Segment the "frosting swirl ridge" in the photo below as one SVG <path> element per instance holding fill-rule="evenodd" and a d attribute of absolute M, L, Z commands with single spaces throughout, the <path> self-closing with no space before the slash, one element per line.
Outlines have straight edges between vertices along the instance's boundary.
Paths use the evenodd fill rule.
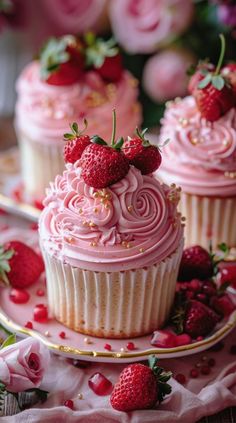
<path fill-rule="evenodd" d="M 176 209 L 179 198 L 179 190 L 174 186 L 161 185 L 154 176 L 147 175 L 143 176 L 137 168 L 131 167 L 125 178 L 113 185 L 105 189 L 97 190 L 88 186 L 80 177 L 80 170 L 78 162 L 74 165 L 67 165 L 67 169 L 62 176 L 58 176 L 48 191 L 40 221 L 40 233 L 43 245 L 49 253 L 60 258 L 65 262 L 89 270 L 106 271 L 125 270 L 143 267 L 157 263 L 175 251 L 182 237 L 183 232 L 180 216 Z"/>

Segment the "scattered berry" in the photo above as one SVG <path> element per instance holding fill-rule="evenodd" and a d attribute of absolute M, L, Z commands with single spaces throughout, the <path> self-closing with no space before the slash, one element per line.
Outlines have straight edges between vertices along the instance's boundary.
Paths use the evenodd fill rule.
<path fill-rule="evenodd" d="M 157 401 L 162 401 L 165 395 L 170 393 L 171 389 L 170 385 L 166 384 L 163 385 L 163 379 L 166 383 L 171 376 L 170 372 L 164 374 L 163 369 L 156 367 L 157 359 L 153 356 L 148 360 L 151 367 L 141 364 L 132 364 L 124 368 L 120 375 L 119 379 L 112 392 L 110 399 L 111 404 L 114 409 L 127 412 L 129 411 L 141 409 L 148 409 L 154 407 Z"/>
<path fill-rule="evenodd" d="M 209 334 L 214 328 L 216 324 L 220 319 L 220 318 L 214 311 L 204 304 L 200 302 L 195 300 L 191 300 L 187 305 L 187 307 L 184 322 L 184 331 L 190 335 L 191 337 L 196 339 L 199 336 L 205 336 Z"/>
<path fill-rule="evenodd" d="M 131 165 L 133 165 L 140 170 L 143 175 L 148 174 L 153 172 L 157 170 L 161 163 L 162 159 L 160 151 L 157 146 L 151 145 L 149 141 L 144 138 L 146 130 L 144 130 L 141 134 L 137 128 L 137 137 L 129 139 L 124 143 L 123 147 L 123 151 L 128 160 Z"/>
<path fill-rule="evenodd" d="M 190 370 L 190 377 L 193 378 L 197 378 L 199 375 L 199 371 L 195 368 L 194 368 Z"/>
<path fill-rule="evenodd" d="M 128 342 L 126 346 L 127 349 L 130 350 L 134 350 L 135 348 L 135 346 L 133 342 Z"/>
<path fill-rule="evenodd" d="M 176 346 L 176 340 L 177 336 L 173 333 L 170 332 L 166 330 L 156 330 L 158 331 L 154 331 L 151 340 L 151 344 L 157 347 L 162 348 L 172 348 Z"/>
<path fill-rule="evenodd" d="M 67 141 L 64 147 L 64 158 L 65 162 L 74 163 L 81 158 L 81 156 L 86 147 L 91 144 L 90 139 L 91 138 L 87 135 L 83 135 L 83 132 L 86 130 L 87 126 L 87 122 L 88 121 L 84 120 L 85 128 L 81 131 L 80 132 L 76 122 L 70 125 L 72 133 L 68 133 L 64 134 L 64 139 Z"/>
<path fill-rule="evenodd" d="M 184 375 L 180 373 L 175 376 L 175 380 L 179 383 L 183 385 L 186 383 L 186 379 L 185 375 Z"/>
<path fill-rule="evenodd" d="M 213 367 L 215 366 L 216 362 L 214 358 L 210 358 L 208 361 L 208 366 Z"/>
<path fill-rule="evenodd" d="M 66 337 L 66 333 L 63 331 L 59 333 L 59 337 L 62 339 L 65 339 Z"/>
<path fill-rule="evenodd" d="M 74 402 L 70 399 L 68 401 L 67 399 L 64 403 L 64 407 L 65 406 L 73 410 L 74 406 Z"/>
<path fill-rule="evenodd" d="M 103 375 L 101 373 L 97 372 L 90 377 L 88 381 L 88 384 L 92 391 L 97 395 L 101 396 L 105 396 L 110 394 L 113 388 L 113 386 L 111 382 Z"/>
<path fill-rule="evenodd" d="M 14 288 L 10 290 L 9 297 L 12 302 L 16 304 L 24 304 L 28 302 L 30 298 L 30 297 L 29 293 L 26 290 Z"/>
<path fill-rule="evenodd" d="M 210 374 L 211 370 L 211 368 L 207 365 L 203 365 L 201 368 L 201 374 L 206 375 Z"/>
<path fill-rule="evenodd" d="M 104 346 L 104 350 L 105 349 L 109 351 L 111 351 L 112 348 L 110 344 L 106 343 Z"/>
<path fill-rule="evenodd" d="M 48 320 L 48 310 L 46 305 L 42 304 L 39 304 L 34 307 L 33 316 L 34 320 L 40 323 L 46 323 Z"/>
<path fill-rule="evenodd" d="M 45 291 L 41 289 L 39 289 L 36 291 L 36 295 L 40 297 L 45 295 Z"/>
<path fill-rule="evenodd" d="M 220 269 L 219 280 L 220 284 L 222 285 L 226 283 L 232 284 L 230 285 L 235 288 L 236 288 L 236 265 L 234 264 L 235 265 L 229 264 L 231 265 L 227 265 L 227 267 L 224 267 Z"/>
<path fill-rule="evenodd" d="M 186 248 L 183 252 L 179 273 L 178 280 L 181 281 L 189 281 L 198 279 L 203 280 L 209 278 L 213 275 L 213 268 L 210 256 L 206 250 L 200 246 L 194 246 L 192 247 Z"/>
<path fill-rule="evenodd" d="M 29 322 L 26 322 L 25 327 L 29 329 L 33 329 L 33 325 L 31 321 L 27 321 Z"/>
<path fill-rule="evenodd" d="M 44 207 L 43 203 L 39 200 L 34 200 L 33 204 L 37 209 L 42 210 L 44 209 Z"/>
<path fill-rule="evenodd" d="M 10 282 L 11 286 L 15 288 L 24 288 L 29 286 L 36 282 L 41 274 L 44 270 L 44 266 L 43 261 L 41 256 L 36 253 L 32 248 L 23 243 L 19 241 L 11 241 L 0 248 L 0 277 L 6 283 Z"/>

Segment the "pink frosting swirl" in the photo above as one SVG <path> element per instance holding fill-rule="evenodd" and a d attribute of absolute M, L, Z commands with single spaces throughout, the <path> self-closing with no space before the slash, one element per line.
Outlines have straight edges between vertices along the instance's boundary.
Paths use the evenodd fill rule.
<path fill-rule="evenodd" d="M 163 150 L 163 162 L 160 175 L 166 174 L 164 180 L 171 180 L 179 184 L 186 190 L 193 193 L 201 195 L 207 195 L 232 196 L 236 195 L 236 176 L 235 172 L 236 168 L 236 111 L 235 107 L 217 121 L 211 123 L 202 118 L 197 108 L 194 97 L 190 96 L 181 100 L 172 102 L 167 107 L 162 123 L 160 140 L 170 139 L 169 143 Z"/>
<path fill-rule="evenodd" d="M 80 170 L 78 162 L 74 165 L 67 165 L 67 169 L 62 176 L 58 176 L 48 191 L 45 201 L 45 208 L 40 219 L 40 236 L 43 248 L 49 253 L 70 264 L 84 269 L 98 271 L 119 271 L 145 267 L 159 262 L 174 252 L 182 239 L 183 233 L 180 216 L 177 210 L 179 195 L 178 188 L 160 184 L 155 177 L 149 175 L 143 176 L 137 168 L 131 167 L 126 177 L 117 183 L 105 189 L 97 191 L 87 185 L 80 177 Z"/>
<path fill-rule="evenodd" d="M 89 123 L 88 131 L 92 135 L 97 133 L 104 138 L 110 138 L 112 127 L 112 121 L 111 112 L 112 108 L 116 108 L 117 114 L 117 136 L 121 136 L 123 133 L 132 134 L 136 126 L 140 124 L 141 120 L 141 108 L 137 101 L 138 93 L 137 81 L 125 70 L 122 77 L 118 84 L 105 84 L 98 74 L 92 71 L 86 73 L 84 80 L 79 83 L 68 86 L 53 86 L 41 81 L 39 73 L 39 63 L 36 61 L 31 63 L 24 69 L 17 82 L 18 100 L 16 106 L 16 123 L 18 130 L 28 135 L 33 141 L 43 143 L 56 143 L 61 142 L 63 133 L 68 132 L 68 124 L 75 121 L 82 125 L 85 117 Z"/>

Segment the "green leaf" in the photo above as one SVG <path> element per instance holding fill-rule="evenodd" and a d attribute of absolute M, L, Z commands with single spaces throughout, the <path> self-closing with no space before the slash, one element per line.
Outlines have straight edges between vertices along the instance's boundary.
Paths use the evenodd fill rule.
<path fill-rule="evenodd" d="M 75 136 L 73 134 L 67 133 L 63 135 L 64 138 L 68 140 L 71 140 L 75 138 Z"/>
<path fill-rule="evenodd" d="M 78 124 L 75 122 L 73 122 L 70 126 L 73 133 L 76 135 L 78 134 L 78 129 L 79 131 Z"/>
<path fill-rule="evenodd" d="M 118 139 L 114 146 L 114 148 L 118 150 L 121 149 L 124 143 L 124 138 L 122 137 Z"/>
<path fill-rule="evenodd" d="M 6 347 L 15 343 L 16 343 L 16 334 L 11 334 L 2 344 L 0 348 L 0 349 L 4 349 Z"/>
<path fill-rule="evenodd" d="M 95 135 L 91 137 L 91 142 L 96 144 L 103 145 L 107 145 L 107 144 L 102 138 L 97 135 Z"/>
<path fill-rule="evenodd" d="M 150 355 L 148 358 L 149 367 L 152 369 L 157 365 L 158 360 L 156 356 L 154 355 Z"/>
<path fill-rule="evenodd" d="M 202 79 L 198 85 L 198 88 L 201 89 L 205 88 L 211 81 L 212 79 L 212 75 L 213 74 L 209 73 L 205 76 L 206 77 Z"/>
<path fill-rule="evenodd" d="M 218 75 L 212 77 L 212 84 L 216 89 L 220 91 L 221 90 L 222 90 L 225 84 L 224 78 L 222 76 Z"/>
<path fill-rule="evenodd" d="M 227 254 L 229 253 L 229 248 L 227 244 L 226 243 L 222 243 L 218 245 L 218 249 L 224 253 Z"/>

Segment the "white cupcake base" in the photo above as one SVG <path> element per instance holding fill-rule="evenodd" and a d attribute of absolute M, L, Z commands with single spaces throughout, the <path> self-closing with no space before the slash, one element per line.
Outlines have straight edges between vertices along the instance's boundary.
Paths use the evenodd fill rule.
<path fill-rule="evenodd" d="M 49 307 L 50 312 L 57 320 L 75 331 L 92 336 L 114 338 L 124 338 L 140 336 L 150 333 L 163 325 L 168 317 L 174 299 L 177 275 L 183 247 L 183 242 L 174 253 L 160 263 L 148 268 L 119 272 L 106 273 L 102 272 L 95 272 L 72 267 L 51 256 L 43 250 L 46 270 Z"/>
<path fill-rule="evenodd" d="M 211 241 L 214 249 L 221 243 L 224 242 L 230 247 L 236 247 L 236 197 L 228 198 L 204 197 L 194 195 L 182 192 L 178 210 L 186 217 L 185 238 L 185 245 L 188 246 L 199 244 L 208 249 Z"/>
<path fill-rule="evenodd" d="M 61 174 L 65 167 L 63 156 L 63 144 L 62 140 L 58 140 L 58 143 L 45 144 L 33 141 L 25 135 L 21 133 L 22 134 L 18 134 L 18 140 L 20 148 L 21 162 L 21 171 L 24 188 L 26 195 L 31 198 L 35 198 L 41 200 L 45 197 L 45 189 L 49 186 L 49 182 L 54 180 L 56 175 Z"/>

